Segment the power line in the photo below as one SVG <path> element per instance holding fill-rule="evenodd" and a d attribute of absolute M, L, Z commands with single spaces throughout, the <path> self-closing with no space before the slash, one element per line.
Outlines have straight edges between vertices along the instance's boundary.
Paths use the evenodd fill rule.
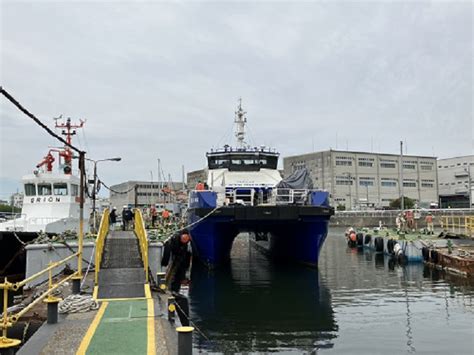
<path fill-rule="evenodd" d="M 114 193 L 119 194 L 126 194 L 130 192 L 135 189 L 135 184 L 133 187 L 126 191 L 117 191 L 113 189 L 106 185 L 103 181 L 99 180 L 98 182 L 108 190 Z"/>
<path fill-rule="evenodd" d="M 2 87 L 0 85 L 0 93 L 4 96 L 19 109 L 19 110 L 32 119 L 41 127 L 49 133 L 49 134 L 63 143 L 67 146 L 74 150 L 78 153 L 86 153 L 78 148 L 70 144 L 65 140 L 52 131 L 51 129 L 44 124 L 34 115 L 25 108 L 10 94 Z"/>

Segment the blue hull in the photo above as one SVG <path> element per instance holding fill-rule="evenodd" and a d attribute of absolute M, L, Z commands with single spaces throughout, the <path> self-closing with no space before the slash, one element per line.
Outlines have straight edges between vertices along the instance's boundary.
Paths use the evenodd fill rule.
<path fill-rule="evenodd" d="M 231 216 L 226 216 L 224 212 L 222 215 L 212 215 L 197 223 L 190 229 L 195 256 L 205 264 L 211 267 L 228 262 L 234 238 L 241 232 L 249 232 L 255 236 L 254 244 L 265 251 L 273 258 L 293 261 L 317 266 L 320 252 L 328 232 L 328 226 L 330 215 L 325 214 L 309 216 L 303 216 L 290 220 L 281 219 L 239 220 Z M 192 210 L 189 210 L 189 222 L 197 222 L 201 217 Z"/>

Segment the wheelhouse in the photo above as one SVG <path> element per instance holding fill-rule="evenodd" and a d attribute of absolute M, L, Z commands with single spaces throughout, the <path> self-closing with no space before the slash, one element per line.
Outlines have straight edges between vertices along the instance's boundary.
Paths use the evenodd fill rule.
<path fill-rule="evenodd" d="M 227 169 L 230 171 L 258 171 L 261 169 L 270 169 L 277 170 L 279 153 L 267 150 L 254 148 L 255 149 L 238 149 L 234 150 L 229 147 L 225 147 L 224 150 L 212 151 L 206 154 L 208 162 L 208 166 L 209 170 L 218 169 Z"/>

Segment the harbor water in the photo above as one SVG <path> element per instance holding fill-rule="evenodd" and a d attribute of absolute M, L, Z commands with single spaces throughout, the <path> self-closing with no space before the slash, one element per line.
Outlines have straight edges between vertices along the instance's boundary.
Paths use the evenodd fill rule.
<path fill-rule="evenodd" d="M 189 289 L 191 319 L 200 331 L 195 331 L 194 350 L 201 353 L 259 353 L 278 352 L 288 354 L 312 353 L 357 354 L 403 354 L 407 353 L 472 354 L 474 350 L 474 284 L 465 279 L 429 269 L 420 263 L 401 266 L 391 262 L 387 256 L 379 255 L 367 250 L 348 249 L 342 229 L 331 229 L 321 253 L 318 270 L 302 266 L 276 264 L 249 246 L 245 235 L 238 236 L 234 244 L 230 266 L 211 271 L 201 267 L 193 266 L 191 285 Z"/>

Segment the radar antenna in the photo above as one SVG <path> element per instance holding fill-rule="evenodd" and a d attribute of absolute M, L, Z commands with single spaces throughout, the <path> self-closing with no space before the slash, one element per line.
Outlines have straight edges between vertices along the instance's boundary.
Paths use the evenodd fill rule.
<path fill-rule="evenodd" d="M 235 118 L 234 122 L 236 123 L 237 127 L 235 134 L 237 141 L 238 148 L 245 148 L 246 144 L 245 139 L 245 125 L 247 121 L 246 114 L 247 112 L 243 111 L 242 106 L 242 100 L 243 99 L 239 98 L 239 104 L 238 109 L 235 113 Z"/>

